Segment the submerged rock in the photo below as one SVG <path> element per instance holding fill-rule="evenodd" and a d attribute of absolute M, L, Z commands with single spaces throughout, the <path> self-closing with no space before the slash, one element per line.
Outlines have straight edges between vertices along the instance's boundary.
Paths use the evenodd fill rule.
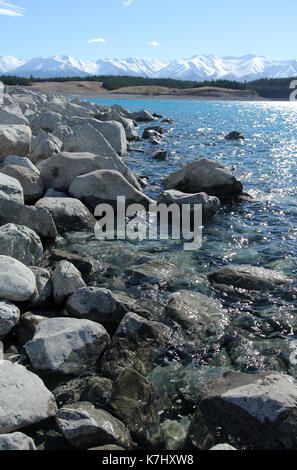
<path fill-rule="evenodd" d="M 118 377 L 113 386 L 110 404 L 115 413 L 130 429 L 133 439 L 142 444 L 145 443 L 151 446 L 155 446 L 161 443 L 160 428 L 160 418 L 159 414 L 161 407 L 157 392 L 151 383 L 148 382 L 145 377 L 133 370 L 126 370 Z"/>
<path fill-rule="evenodd" d="M 217 444 L 224 442 L 249 450 L 291 450 L 296 448 L 297 442 L 296 432 L 297 422 L 297 385 L 289 378 L 275 372 L 268 372 L 257 374 L 247 374 L 235 372 L 229 372 L 209 383 L 207 391 L 199 403 L 191 424 L 188 437 L 191 443 L 201 450 L 208 449 Z"/>
<path fill-rule="evenodd" d="M 202 214 L 204 219 L 210 218 L 217 213 L 220 208 L 220 202 L 218 198 L 213 196 L 209 196 L 205 193 L 188 194 L 177 190 L 166 190 L 160 195 L 158 200 L 159 204 L 165 204 L 168 206 L 172 204 L 178 204 L 180 207 L 184 204 L 189 204 L 191 212 L 195 211 L 194 210 L 194 205 L 202 205 Z"/>
<path fill-rule="evenodd" d="M 279 286 L 281 286 L 292 282 L 292 280 L 281 272 L 278 272 L 260 267 L 258 267 L 247 265 L 243 265 L 239 266 L 226 266 L 215 272 L 210 274 L 208 277 L 213 286 L 220 285 L 230 286 L 247 290 L 264 291 L 272 290 Z"/>
<path fill-rule="evenodd" d="M 97 323 L 86 320 L 82 320 L 70 318 L 54 318 L 41 323 L 36 327 L 36 332 L 32 340 L 25 344 L 25 348 L 28 355 L 33 366 L 36 370 L 45 371 L 49 373 L 79 375 L 95 366 L 98 359 L 106 347 L 110 340 L 109 336 L 104 328 Z"/>
<path fill-rule="evenodd" d="M 72 446 L 80 450 L 85 450 L 90 448 L 108 444 L 113 444 L 121 446 L 127 449 L 131 449 L 133 445 L 129 431 L 123 423 L 104 410 L 96 409 L 90 404 L 86 403 L 79 403 L 71 407 L 70 405 L 59 410 L 56 416 L 57 426 L 64 436 Z"/>
<path fill-rule="evenodd" d="M 49 392 L 40 378 L 20 365 L 12 363 L 8 361 L 2 361 L 1 366 L 0 408 L 0 434 L 9 433 L 35 423 L 39 423 L 48 418 L 56 415 L 57 409 L 56 403 L 53 395 Z"/>
<path fill-rule="evenodd" d="M 172 333 L 170 328 L 156 321 L 149 321 L 134 313 L 129 312 L 124 317 L 112 339 L 110 346 L 107 349 L 100 362 L 101 369 L 104 375 L 114 380 L 126 369 L 132 368 L 145 377 L 151 371 L 154 366 L 154 361 L 162 352 L 167 346 Z"/>
<path fill-rule="evenodd" d="M 190 193 L 197 193 L 204 192 L 211 196 L 216 196 L 220 198 L 226 198 L 238 195 L 242 193 L 243 187 L 241 183 L 235 178 L 230 170 L 219 163 L 215 161 L 207 159 L 201 159 L 188 164 L 183 168 L 168 176 L 164 181 L 165 189 L 176 189 L 183 192 Z"/>
<path fill-rule="evenodd" d="M 128 279 L 128 284 L 136 285 L 145 283 L 150 284 L 156 284 L 162 287 L 166 288 L 172 282 L 176 281 L 179 275 L 179 271 L 176 266 L 169 262 L 163 259 L 159 259 L 150 261 L 137 265 L 131 267 L 126 270 L 126 274 Z"/>

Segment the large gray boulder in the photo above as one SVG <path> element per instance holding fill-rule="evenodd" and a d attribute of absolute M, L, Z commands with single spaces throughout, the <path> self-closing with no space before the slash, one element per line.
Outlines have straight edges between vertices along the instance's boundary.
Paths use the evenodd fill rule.
<path fill-rule="evenodd" d="M 112 157 L 117 155 L 116 151 L 112 146 L 106 139 L 101 132 L 97 130 L 94 126 L 88 123 L 76 125 L 72 129 L 73 133 L 68 135 L 64 137 L 63 143 L 63 147 L 64 151 L 69 152 L 88 152 L 105 157 Z"/>
<path fill-rule="evenodd" d="M 50 212 L 42 207 L 38 207 L 26 206 L 23 204 L 14 200 L 0 197 L 0 224 L 13 223 L 27 226 L 37 233 L 40 237 L 55 239 L 58 234 L 56 227 Z"/>
<path fill-rule="evenodd" d="M 30 158 L 32 162 L 37 163 L 51 157 L 52 155 L 60 153 L 62 148 L 62 141 L 57 137 L 51 134 L 48 134 L 41 130 L 37 137 L 32 140 L 32 144 L 31 149 Z"/>
<path fill-rule="evenodd" d="M 73 317 L 87 319 L 100 323 L 109 331 L 113 331 L 116 329 L 126 313 L 130 311 L 133 307 L 130 302 L 124 301 L 119 298 L 108 289 L 96 287 L 84 287 L 74 291 L 67 301 L 66 306 L 67 310 Z"/>
<path fill-rule="evenodd" d="M 210 281 L 213 285 L 224 285 L 247 290 L 264 291 L 272 290 L 277 287 L 288 284 L 293 280 L 281 272 L 279 272 L 259 267 L 247 265 L 235 266 L 229 265 L 231 266 L 226 266 L 210 274 L 208 277 Z"/>
<path fill-rule="evenodd" d="M 8 224 L 0 227 L 0 255 L 6 255 L 16 259 L 27 266 L 33 266 L 38 264 L 41 260 L 43 256 L 43 247 L 39 236 L 34 231 L 27 227 L 22 225 Z"/>
<path fill-rule="evenodd" d="M 94 208 L 99 204 L 104 203 L 109 204 L 116 207 L 117 203 L 117 196 L 124 196 L 126 199 L 126 204 L 140 203 L 146 207 L 153 202 L 150 198 L 130 184 L 120 172 L 111 170 L 98 170 L 87 174 L 76 177 L 72 182 L 69 188 L 69 192 L 72 196 L 81 200 Z"/>
<path fill-rule="evenodd" d="M 166 190 L 159 196 L 158 203 L 161 204 L 165 204 L 168 206 L 172 204 L 176 204 L 180 206 L 186 204 L 191 206 L 191 212 L 195 211 L 194 210 L 194 205 L 202 205 L 202 212 L 204 220 L 211 217 L 217 213 L 220 207 L 220 202 L 218 198 L 213 196 L 209 196 L 205 193 L 188 194 L 177 190 Z"/>
<path fill-rule="evenodd" d="M 204 192 L 211 196 L 216 196 L 220 198 L 235 196 L 242 193 L 243 188 L 241 183 L 235 178 L 230 170 L 219 163 L 215 161 L 207 159 L 201 159 L 188 164 L 183 168 L 168 176 L 163 182 L 167 190 L 168 189 L 175 189 L 187 193 L 197 193 Z"/>
<path fill-rule="evenodd" d="M 51 188 L 62 191 L 67 190 L 75 177 L 89 173 L 94 171 L 107 169 L 112 170 L 116 170 L 123 174 L 126 179 L 134 186 L 140 190 L 140 186 L 136 178 L 127 166 L 119 157 L 115 152 L 113 156 L 108 157 L 104 157 L 94 154 L 85 152 L 79 153 L 74 153 L 64 152 L 54 156 L 39 164 L 39 167 L 44 184 L 46 188 Z"/>
<path fill-rule="evenodd" d="M 0 161 L 3 161 L 4 157 L 9 155 L 26 156 L 30 152 L 31 140 L 31 136 L 32 136 L 30 127 L 23 125 L 4 125 L 0 124 Z"/>
<path fill-rule="evenodd" d="M 84 124 L 88 124 L 101 133 L 106 140 L 115 151 L 118 155 L 125 156 L 127 151 L 127 143 L 125 131 L 123 126 L 121 123 L 114 121 L 103 122 L 96 119 L 75 118 L 66 120 L 65 123 L 69 125 L 72 129 L 74 134 L 75 134 L 77 126 Z M 100 154 L 98 151 L 95 153 Z"/>
<path fill-rule="evenodd" d="M 23 189 L 20 183 L 16 178 L 10 176 L 4 175 L 1 171 L 0 173 L 0 198 L 12 199 L 22 204 L 24 203 L 24 196 Z"/>
<path fill-rule="evenodd" d="M 249 374 L 234 372 L 228 372 L 210 382 L 204 395 L 199 403 L 191 424 L 188 437 L 191 443 L 200 450 L 205 450 L 221 443 L 237 443 L 236 447 L 252 450 L 292 450 L 297 448 L 297 387 L 291 378 L 275 372 L 265 372 L 257 374 Z"/>
<path fill-rule="evenodd" d="M 38 174 L 30 169 L 17 165 L 10 165 L 3 166 L 5 167 L 1 169 L 1 173 L 5 174 L 18 180 L 21 185 L 23 189 L 25 203 L 30 203 L 35 201 L 42 196 L 44 192 L 44 188 L 42 180 Z"/>
<path fill-rule="evenodd" d="M 36 282 L 34 274 L 30 269 L 20 262 L 8 256 L 0 255 L 0 298 L 18 302 L 29 300 L 34 293 L 36 288 Z"/>
<path fill-rule="evenodd" d="M 37 327 L 36 332 L 32 340 L 25 344 L 25 348 L 34 369 L 51 373 L 80 375 L 94 366 L 110 340 L 109 336 L 104 328 L 97 323 L 86 320 L 82 320 L 70 318 L 55 318 L 40 323 Z"/>
<path fill-rule="evenodd" d="M 53 111 L 45 111 L 47 112 L 43 112 L 39 115 L 33 120 L 31 122 L 31 129 L 34 131 L 42 130 L 48 132 L 53 132 L 53 131 L 61 122 L 62 118 L 61 114 L 58 113 Z"/>
<path fill-rule="evenodd" d="M 52 279 L 53 285 L 53 291 L 54 299 L 57 304 L 63 304 L 67 299 L 75 290 L 80 288 L 85 287 L 85 283 L 82 278 L 80 272 L 76 269 L 74 265 L 67 261 L 60 261 L 56 266 L 55 270 L 54 270 Z"/>
<path fill-rule="evenodd" d="M 151 113 L 146 110 L 140 110 L 142 111 L 134 112 L 130 113 L 130 117 L 134 120 L 138 122 L 150 122 L 155 121 L 155 119 Z"/>
<path fill-rule="evenodd" d="M 136 130 L 135 126 L 135 122 L 131 119 L 120 114 L 116 109 L 110 108 L 109 110 L 99 114 L 97 118 L 101 120 L 99 121 L 115 121 L 121 123 L 125 130 L 126 135 L 126 139 L 129 141 L 139 140 L 140 138 Z M 128 112 L 127 117 L 129 114 Z"/>
<path fill-rule="evenodd" d="M 57 406 L 54 398 L 39 377 L 20 365 L 12 363 L 8 361 L 3 361 L 0 366 L 1 374 L 0 401 L 0 435 L 12 432 L 30 425 L 36 424 L 56 415 L 57 411 Z"/>
<path fill-rule="evenodd" d="M 33 171 L 34 172 L 38 175 L 40 174 L 40 173 L 36 166 L 26 157 L 19 157 L 14 155 L 10 155 L 4 158 L 4 166 L 7 165 L 15 165 L 23 167 Z"/>
<path fill-rule="evenodd" d="M 10 104 L 0 106 L 0 122 L 6 125 L 28 125 L 29 123 L 27 119 L 24 116 L 21 109 L 18 105 L 14 103 L 10 103 Z"/>
<path fill-rule="evenodd" d="M 8 301 L 2 300 L 0 300 L 0 340 L 4 338 L 16 325 L 18 322 L 20 318 L 20 311 L 15 305 Z"/>
<path fill-rule="evenodd" d="M 93 230 L 96 220 L 89 210 L 84 205 L 79 199 L 71 198 L 62 198 L 48 197 L 39 200 L 36 204 L 35 208 L 42 208 L 46 210 L 51 214 L 54 221 L 59 232 L 89 230 Z"/>
<path fill-rule="evenodd" d="M 0 435 L 0 451 L 28 451 L 37 450 L 33 439 L 20 432 L 14 432 L 16 433 L 4 434 Z"/>
<path fill-rule="evenodd" d="M 72 446 L 80 450 L 85 450 L 94 447 L 107 444 L 114 444 L 119 445 L 127 449 L 131 449 L 132 445 L 131 437 L 129 431 L 123 423 L 106 411 L 99 409 L 95 409 L 91 404 L 85 403 L 78 403 L 75 405 L 69 405 L 60 409 L 56 416 L 57 427 Z"/>

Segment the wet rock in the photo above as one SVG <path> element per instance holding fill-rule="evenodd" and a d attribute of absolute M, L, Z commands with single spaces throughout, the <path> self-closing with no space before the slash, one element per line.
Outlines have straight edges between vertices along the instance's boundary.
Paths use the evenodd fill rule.
<path fill-rule="evenodd" d="M 106 328 L 108 332 L 114 332 L 123 318 L 134 306 L 133 302 L 123 301 L 108 289 L 92 287 L 85 287 L 76 290 L 68 299 L 66 305 L 67 310 L 73 317 L 87 319 L 100 323 Z"/>
<path fill-rule="evenodd" d="M 40 378 L 36 375 L 30 372 L 22 366 L 8 361 L 2 361 L 1 366 L 0 408 L 0 434 L 9 433 L 35 423 L 39 423 L 50 417 L 55 416 L 57 411 L 57 407 L 53 395 L 49 392 Z"/>
<path fill-rule="evenodd" d="M 30 269 L 20 262 L 8 256 L 0 255 L 0 298 L 14 302 L 19 302 L 28 300 L 34 294 L 36 287 L 36 282 L 34 274 Z"/>
<path fill-rule="evenodd" d="M 164 116 L 158 113 L 153 113 L 153 117 L 157 118 L 158 119 L 162 119 L 163 117 Z"/>
<path fill-rule="evenodd" d="M 56 226 L 50 213 L 42 207 L 37 207 L 27 206 L 14 200 L 4 198 L 0 198 L 0 224 L 3 225 L 9 223 L 19 224 L 28 227 L 37 233 L 41 237 L 54 239 L 58 236 Z"/>
<path fill-rule="evenodd" d="M 104 446 L 100 446 L 93 448 L 87 449 L 90 451 L 124 451 L 126 450 L 122 447 L 115 445 L 106 445 Z"/>
<path fill-rule="evenodd" d="M 67 261 L 60 261 L 57 265 L 53 273 L 52 281 L 53 283 L 53 291 L 54 299 L 57 304 L 64 304 L 69 296 L 78 289 L 82 287 L 85 287 L 85 283 L 82 278 L 80 273 L 75 267 L 75 266 Z"/>
<path fill-rule="evenodd" d="M 128 284 L 136 285 L 144 283 L 151 284 L 156 284 L 161 287 L 165 288 L 177 279 L 179 274 L 179 270 L 171 263 L 163 259 L 162 259 L 149 261 L 145 263 L 137 265 L 131 267 L 126 270 L 126 274 L 128 279 Z"/>
<path fill-rule="evenodd" d="M 75 253 L 60 249 L 53 249 L 50 254 L 50 260 L 54 263 L 65 260 L 73 264 L 80 272 L 84 278 L 88 277 L 93 271 L 95 265 L 95 261 L 87 255 L 80 253 Z"/>
<path fill-rule="evenodd" d="M 231 132 L 225 136 L 225 139 L 228 140 L 244 140 L 244 138 L 243 134 L 240 133 L 236 131 L 233 131 Z"/>
<path fill-rule="evenodd" d="M 84 205 L 79 199 L 71 198 L 62 198 L 48 197 L 39 200 L 36 204 L 37 207 L 46 209 L 52 216 L 57 228 L 60 233 L 67 231 L 93 230 L 96 220 L 89 210 Z"/>
<path fill-rule="evenodd" d="M 158 200 L 159 204 L 167 204 L 165 205 L 178 204 L 180 207 L 184 204 L 188 204 L 192 207 L 190 209 L 193 213 L 195 204 L 202 205 L 202 214 L 204 219 L 210 218 L 217 213 L 220 207 L 220 202 L 218 198 L 213 196 L 209 196 L 205 193 L 189 194 L 176 190 L 166 190 L 160 195 Z"/>
<path fill-rule="evenodd" d="M 297 386 L 289 377 L 273 372 L 268 372 L 257 374 L 248 374 L 233 372 L 228 372 L 209 384 L 207 391 L 199 403 L 191 424 L 188 437 L 191 443 L 199 449 L 208 449 L 221 442 L 233 444 L 237 447 L 252 450 L 258 449 L 265 450 L 287 450 L 296 448 L 297 405 Z"/>
<path fill-rule="evenodd" d="M 74 409 L 69 406 L 59 410 L 56 417 L 57 426 L 71 445 L 78 449 L 83 450 L 103 445 L 112 444 L 118 445 L 127 449 L 131 449 L 132 443 L 129 431 L 122 422 L 115 418 L 106 411 L 94 408 L 91 404 L 82 403 L 76 405 Z"/>
<path fill-rule="evenodd" d="M 29 203 L 35 201 L 43 195 L 44 189 L 43 183 L 39 175 L 35 172 L 30 169 L 17 165 L 7 165 L 1 169 L 1 173 L 2 173 L 18 180 L 23 190 L 24 197 L 25 203 Z"/>
<path fill-rule="evenodd" d="M 29 126 L 23 125 L 0 125 L 0 161 L 3 161 L 4 157 L 8 155 L 25 156 L 30 152 L 31 140 L 31 130 Z"/>
<path fill-rule="evenodd" d="M 36 282 L 36 291 L 30 299 L 28 306 L 30 308 L 36 308 L 41 307 L 47 304 L 51 297 L 53 288 L 52 284 L 51 279 L 50 273 L 45 269 L 37 267 L 31 267 L 32 272 L 35 276 Z"/>
<path fill-rule="evenodd" d="M 0 196 L 1 200 L 2 198 L 14 200 L 22 204 L 24 203 L 24 198 L 23 189 L 20 183 L 16 178 L 10 176 L 4 175 L 1 171 L 0 173 Z"/>
<path fill-rule="evenodd" d="M 37 450 L 34 441 L 29 437 L 24 434 L 19 432 L 8 434 L 4 434 L 0 435 L 0 451 L 28 451 Z"/>
<path fill-rule="evenodd" d="M 36 332 L 32 340 L 25 344 L 25 348 L 28 355 L 33 366 L 36 370 L 45 371 L 50 373 L 79 375 L 90 369 L 94 366 L 110 340 L 109 336 L 103 327 L 97 323 L 86 320 L 81 320 L 70 318 L 53 318 L 39 324 L 36 329 Z"/>
<path fill-rule="evenodd" d="M 118 196 L 125 196 L 127 205 L 134 203 L 138 203 L 142 204 L 146 207 L 153 202 L 150 198 L 130 184 L 124 177 L 122 174 L 117 171 L 107 170 L 98 170 L 75 178 L 72 182 L 69 188 L 69 192 L 72 196 L 77 198 L 94 208 L 101 203 L 110 204 L 116 207 Z"/>
<path fill-rule="evenodd" d="M 179 421 L 170 420 L 166 420 L 161 424 L 161 428 L 166 450 L 184 450 L 185 448 L 189 425 L 190 425 L 190 420 L 185 417 Z"/>
<path fill-rule="evenodd" d="M 146 110 L 142 110 L 142 111 L 130 113 L 130 117 L 137 122 L 151 122 L 155 120 L 151 113 L 150 113 Z"/>
<path fill-rule="evenodd" d="M 10 302 L 4 300 L 0 300 L 0 340 L 2 339 L 15 327 L 19 320 L 20 316 L 20 311 L 15 305 Z"/>
<path fill-rule="evenodd" d="M 166 124 L 170 124 L 174 123 L 174 120 L 172 119 L 164 119 L 163 118 L 162 123 Z"/>
<path fill-rule="evenodd" d="M 4 255 L 9 256 L 28 266 L 33 266 L 38 264 L 41 260 L 43 256 L 43 247 L 39 236 L 34 231 L 23 225 L 7 224 L 0 227 L 0 255 Z"/>
<path fill-rule="evenodd" d="M 160 150 L 155 152 L 150 156 L 154 159 L 160 161 L 167 161 L 168 159 L 168 152 L 163 150 Z"/>
<path fill-rule="evenodd" d="M 235 178 L 230 170 L 219 163 L 215 161 L 207 159 L 201 159 L 188 164 L 183 168 L 168 176 L 163 182 L 167 190 L 168 189 L 176 189 L 183 192 L 190 193 L 197 193 L 204 192 L 211 196 L 216 196 L 220 198 L 226 198 L 240 194 L 243 188 L 241 183 Z"/>
<path fill-rule="evenodd" d="M 226 316 L 221 304 L 216 300 L 210 297 L 208 297 L 198 292 L 182 290 L 170 295 L 168 304 L 166 310 L 166 317 L 172 321 L 180 325 L 187 331 L 195 331 L 195 336 L 201 339 L 208 336 L 213 335 L 220 329 L 222 329 L 226 320 Z"/>
<path fill-rule="evenodd" d="M 133 369 L 145 377 L 152 369 L 154 361 L 164 350 L 168 344 L 171 334 L 170 328 L 158 322 L 147 320 L 134 313 L 128 312 L 122 321 L 113 337 L 110 345 L 103 356 L 100 362 L 101 370 L 105 376 L 115 380 L 125 369 Z"/>
<path fill-rule="evenodd" d="M 66 405 L 83 401 L 90 402 L 98 407 L 103 406 L 108 406 L 110 400 L 113 384 L 111 380 L 106 378 L 95 376 L 89 377 L 79 377 L 62 384 L 57 387 L 52 391 L 59 407 L 63 407 Z"/>
<path fill-rule="evenodd" d="M 121 419 L 129 428 L 133 438 L 138 442 L 146 445 L 155 446 L 161 443 L 160 428 L 160 418 L 159 414 L 161 407 L 157 392 L 151 383 L 148 382 L 145 377 L 133 370 L 126 370 L 118 377 L 113 386 L 110 404 L 117 417 Z"/>
<path fill-rule="evenodd" d="M 231 286 L 237 288 L 248 290 L 263 291 L 267 291 L 272 290 L 279 286 L 287 284 L 293 281 L 281 272 L 278 272 L 260 267 L 258 267 L 247 265 L 243 265 L 239 266 L 226 266 L 215 272 L 210 274 L 208 277 L 210 281 L 214 286 L 217 285 Z"/>

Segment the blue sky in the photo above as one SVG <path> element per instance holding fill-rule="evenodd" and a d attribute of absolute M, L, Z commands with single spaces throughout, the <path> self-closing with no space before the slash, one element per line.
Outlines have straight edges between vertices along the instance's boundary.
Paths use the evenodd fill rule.
<path fill-rule="evenodd" d="M 151 57 L 166 60 L 191 56 L 202 53 L 223 56 L 231 55 L 238 56 L 250 53 L 267 56 L 276 59 L 290 59 L 297 58 L 297 30 L 296 26 L 297 0 L 250 0 L 246 2 L 235 0 L 46 0 L 0 0 L 0 56 L 10 55 L 24 59 L 42 55 L 49 56 L 63 54 L 85 59 L 140 57 Z"/>

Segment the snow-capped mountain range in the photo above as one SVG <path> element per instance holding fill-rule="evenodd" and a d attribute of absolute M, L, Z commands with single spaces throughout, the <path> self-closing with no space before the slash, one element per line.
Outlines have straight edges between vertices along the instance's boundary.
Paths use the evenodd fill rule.
<path fill-rule="evenodd" d="M 297 60 L 289 60 L 279 61 L 259 56 L 249 55 L 238 57 L 227 57 L 219 58 L 212 55 L 198 55 L 188 59 L 181 59 L 168 62 L 155 59 L 141 59 L 137 58 L 119 59 L 100 59 L 96 61 L 75 59 L 69 56 L 39 57 L 28 60 L 22 60 L 9 56 L 0 58 L 0 74 L 13 75 L 24 77 L 47 78 L 67 76 L 71 77 L 78 76 L 85 77 L 89 75 L 124 75 L 157 78 L 168 78 L 199 81 L 215 79 L 224 79 L 242 81 L 249 81 L 261 78 L 283 78 L 297 76 Z"/>

